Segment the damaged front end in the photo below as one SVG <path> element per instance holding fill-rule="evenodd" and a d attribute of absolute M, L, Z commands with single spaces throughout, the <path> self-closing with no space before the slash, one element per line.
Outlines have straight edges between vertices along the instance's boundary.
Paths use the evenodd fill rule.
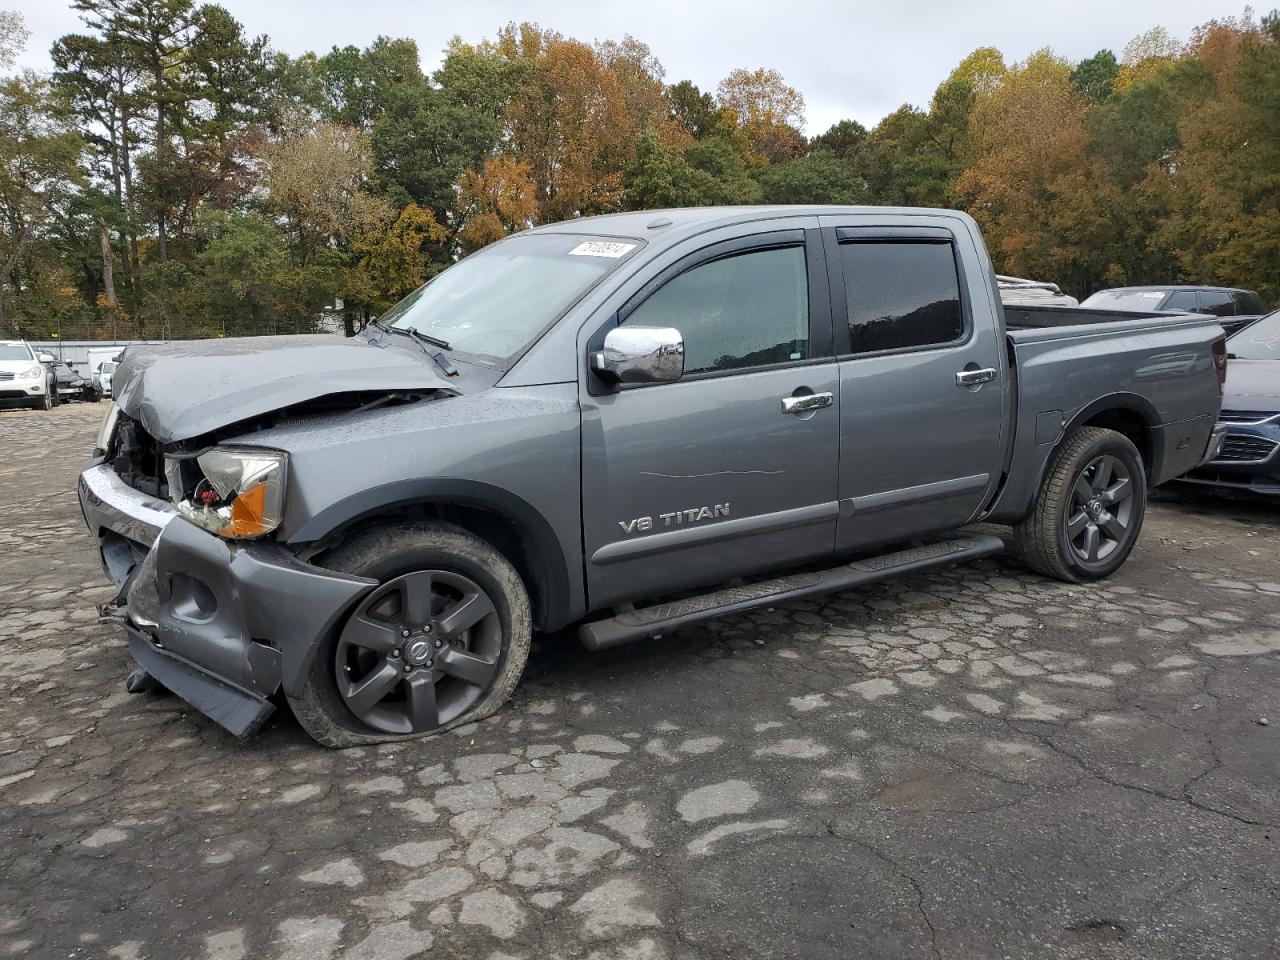
<path fill-rule="evenodd" d="M 355 412 L 368 406 L 417 402 L 423 395 L 395 394 L 374 397 L 364 394 L 333 398 L 269 414 L 186 440 L 161 443 L 131 416 L 114 409 L 109 413 L 94 461 L 80 476 L 79 493 L 83 513 L 117 593 L 99 612 L 124 627 L 131 655 L 141 670 L 240 737 L 255 733 L 272 713 L 275 693 L 298 691 L 318 647 L 353 604 L 376 583 L 305 563 L 271 536 L 280 523 L 289 480 L 288 453 L 246 443 L 257 430 L 276 422 Z M 133 689 L 147 687 L 140 674 L 130 683 Z"/>

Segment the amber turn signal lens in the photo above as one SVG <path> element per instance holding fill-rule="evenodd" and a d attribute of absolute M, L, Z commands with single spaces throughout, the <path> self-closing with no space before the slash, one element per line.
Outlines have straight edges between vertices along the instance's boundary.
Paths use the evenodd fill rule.
<path fill-rule="evenodd" d="M 260 536 L 273 528 L 265 519 L 267 483 L 260 482 L 237 496 L 231 505 L 231 513 L 230 522 L 222 535 L 233 538 Z"/>

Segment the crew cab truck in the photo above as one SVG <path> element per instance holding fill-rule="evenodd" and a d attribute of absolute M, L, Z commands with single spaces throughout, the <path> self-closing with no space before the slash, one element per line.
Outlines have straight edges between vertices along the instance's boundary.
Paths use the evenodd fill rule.
<path fill-rule="evenodd" d="M 1014 525 L 1016 545 L 1032 570 L 1072 582 L 1109 576 L 1126 560 L 1142 528 L 1147 486 L 1184 473 L 1212 455 L 1225 361 L 1221 328 L 1210 318 L 1025 307 L 1006 314 L 976 223 L 962 213 L 916 209 L 758 207 L 628 213 L 538 227 L 482 249 L 415 291 L 360 336 L 239 339 L 130 348 L 115 374 L 115 400 L 78 487 L 84 514 L 119 594 L 109 611 L 123 623 L 137 669 L 130 687 L 166 686 L 241 736 L 256 730 L 282 696 L 313 738 L 330 747 L 421 735 L 489 715 L 511 694 L 525 665 L 531 633 L 575 625 L 588 649 L 645 638 L 700 619 L 997 553 L 1003 540 L 964 529 L 978 520 Z"/>

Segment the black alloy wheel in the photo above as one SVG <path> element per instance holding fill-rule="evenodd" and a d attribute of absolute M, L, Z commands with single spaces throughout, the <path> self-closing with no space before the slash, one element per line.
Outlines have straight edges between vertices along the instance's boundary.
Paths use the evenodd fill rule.
<path fill-rule="evenodd" d="M 1064 535 L 1077 563 L 1086 568 L 1104 569 L 1114 554 L 1127 546 L 1133 534 L 1134 479 L 1127 465 L 1117 456 L 1108 453 L 1096 457 L 1080 473 L 1073 484 L 1068 508 L 1064 516 Z"/>
<path fill-rule="evenodd" d="M 487 693 L 498 674 L 502 655 L 502 626 L 492 598 L 473 580 L 453 571 L 430 569 L 403 574 L 384 583 L 361 602 L 342 629 L 334 652 L 338 693 L 349 710 L 362 723 L 382 733 L 405 735 L 428 732 L 461 716 Z"/>

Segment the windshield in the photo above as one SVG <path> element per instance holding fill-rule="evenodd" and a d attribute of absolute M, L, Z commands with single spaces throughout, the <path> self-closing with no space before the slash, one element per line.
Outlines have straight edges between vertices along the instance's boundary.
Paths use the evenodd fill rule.
<path fill-rule="evenodd" d="M 1243 359 L 1261 359 L 1280 360 L 1280 309 L 1271 313 L 1240 331 L 1228 340 L 1228 352 L 1234 356 Z"/>
<path fill-rule="evenodd" d="M 517 357 L 543 330 L 638 247 L 640 243 L 560 234 L 532 234 L 514 237 L 470 255 L 403 299 L 380 318 L 380 323 L 402 329 L 410 328 L 447 342 L 450 349 L 502 362 Z"/>
<path fill-rule="evenodd" d="M 1094 307 L 1103 309 L 1126 310 L 1157 310 L 1161 301 L 1165 298 L 1167 291 L 1150 290 L 1115 289 L 1099 291 L 1089 297 L 1080 304 L 1081 307 Z"/>
<path fill-rule="evenodd" d="M 24 343 L 0 343 L 0 361 L 14 361 L 33 360 L 34 356 L 28 346 Z"/>
<path fill-rule="evenodd" d="M 102 363 L 99 368 L 100 373 L 105 374 L 111 374 L 115 367 L 114 362 L 107 361 Z"/>

